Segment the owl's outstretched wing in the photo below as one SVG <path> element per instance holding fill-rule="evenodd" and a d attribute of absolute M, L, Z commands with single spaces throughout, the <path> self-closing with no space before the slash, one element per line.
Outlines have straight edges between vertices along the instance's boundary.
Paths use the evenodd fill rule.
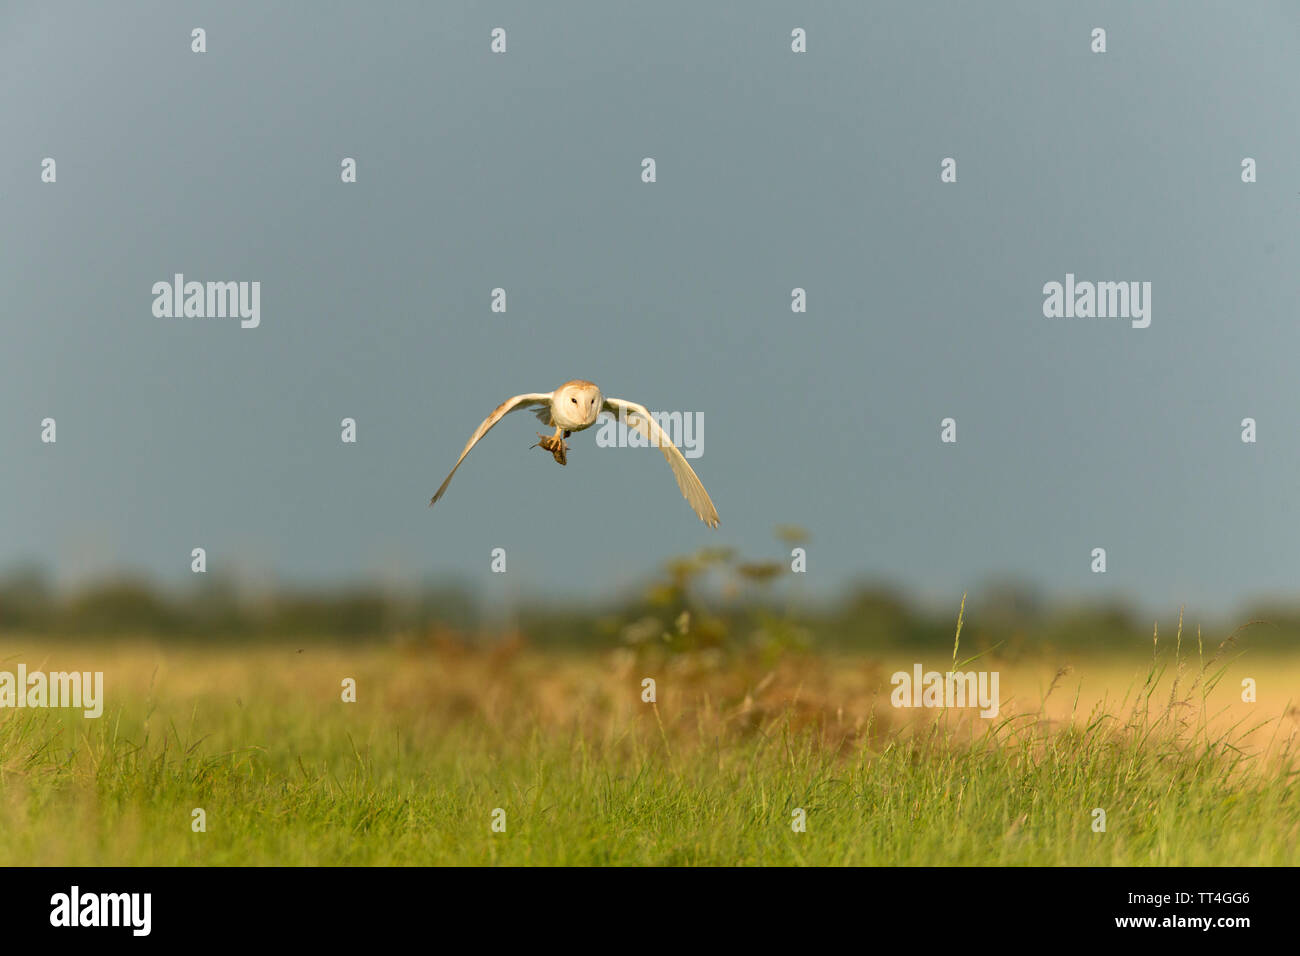
<path fill-rule="evenodd" d="M 606 398 L 602 407 L 647 438 L 652 446 L 659 447 L 672 470 L 680 490 L 699 518 L 708 525 L 716 528 L 719 523 L 719 516 L 704 486 L 683 455 L 643 405 L 618 399 Z"/>
<path fill-rule="evenodd" d="M 495 409 L 478 427 L 469 439 L 456 464 L 430 501 L 430 507 L 441 498 L 457 470 L 475 444 L 504 416 L 515 409 L 542 406 L 549 408 L 553 393 L 527 393 L 512 397 Z"/>

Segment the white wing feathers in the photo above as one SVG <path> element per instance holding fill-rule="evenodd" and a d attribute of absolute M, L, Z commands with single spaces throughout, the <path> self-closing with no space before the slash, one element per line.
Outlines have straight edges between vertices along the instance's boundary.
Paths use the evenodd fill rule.
<path fill-rule="evenodd" d="M 469 439 L 456 464 L 430 501 L 430 506 L 437 502 L 444 493 L 457 470 L 475 444 L 499 421 L 508 413 L 518 408 L 536 407 L 541 404 L 549 417 L 549 409 L 553 393 L 527 393 L 512 397 L 500 405 L 482 422 Z"/>
<path fill-rule="evenodd" d="M 671 468 L 681 492 L 699 518 L 710 527 L 717 527 L 719 523 L 718 514 L 702 483 L 680 450 L 674 445 L 658 423 L 643 405 L 618 399 L 606 398 L 603 404 L 604 410 L 609 411 L 647 438 L 652 446 L 659 447 Z"/>

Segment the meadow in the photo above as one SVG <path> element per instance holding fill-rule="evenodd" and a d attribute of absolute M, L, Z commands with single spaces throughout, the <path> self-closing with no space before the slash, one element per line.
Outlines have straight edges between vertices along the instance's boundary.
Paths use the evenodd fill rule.
<path fill-rule="evenodd" d="M 890 705 L 890 675 L 919 663 L 942 670 L 963 652 L 855 651 L 672 646 L 671 636 L 591 649 L 540 649 L 515 639 L 475 645 L 428 632 L 377 642 L 178 643 L 128 637 L 83 642 L 10 634 L 0 639 L 0 668 L 103 670 L 106 704 L 99 720 L 66 710 L 0 709 L 0 864 L 7 865 L 969 865 L 1291 865 L 1300 860 L 1300 816 L 1295 741 L 1300 715 L 1286 689 L 1300 687 L 1300 658 L 1167 639 L 1141 653 L 1058 651 L 1000 657 L 995 649 L 966 667 L 999 670 L 1001 711 L 989 720 L 970 708 L 905 710 Z M 1258 680 L 1258 701 L 1242 702 L 1242 678 Z M 643 700 L 647 676 L 655 680 L 655 701 Z M 355 703 L 343 700 L 348 678 L 355 681 Z M 205 829 L 195 832 L 195 809 L 203 810 Z"/>

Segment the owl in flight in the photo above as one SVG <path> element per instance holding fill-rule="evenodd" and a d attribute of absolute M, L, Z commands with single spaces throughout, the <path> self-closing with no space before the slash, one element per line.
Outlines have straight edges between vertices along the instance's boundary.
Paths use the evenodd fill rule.
<path fill-rule="evenodd" d="M 565 441 L 572 433 L 590 428 L 602 412 L 610 412 L 646 438 L 652 446 L 660 448 L 672 471 L 682 493 L 697 516 L 709 526 L 716 528 L 719 522 L 718 514 L 703 485 L 683 455 L 643 405 L 618 399 L 606 398 L 595 384 L 582 380 L 571 380 L 550 393 L 528 393 L 514 396 L 496 408 L 474 431 L 454 467 L 430 501 L 430 507 L 442 497 L 459 467 L 475 444 L 509 412 L 523 408 L 531 408 L 544 425 L 556 428 L 553 436 L 537 433 L 540 440 L 535 446 L 551 452 L 556 463 L 565 466 L 568 446 Z"/>

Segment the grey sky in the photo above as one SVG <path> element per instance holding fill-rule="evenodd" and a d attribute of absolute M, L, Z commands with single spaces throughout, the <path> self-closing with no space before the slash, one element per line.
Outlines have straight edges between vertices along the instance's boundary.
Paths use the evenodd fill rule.
<path fill-rule="evenodd" d="M 40 560 L 67 583 L 123 567 L 184 581 L 192 546 L 207 547 L 210 567 L 300 581 L 457 574 L 504 598 L 539 589 L 579 598 L 630 585 L 668 556 L 719 543 L 756 557 L 780 556 L 771 528 L 793 522 L 811 530 L 807 588 L 829 594 L 851 578 L 878 577 L 946 602 L 993 576 L 1022 576 L 1059 595 L 1125 595 L 1156 609 L 1222 610 L 1253 594 L 1296 592 L 1300 409 L 1296 401 L 1300 7 L 1293 4 L 711 4 L 12 4 L 0 8 L 0 277 L 4 320 L 0 348 L 0 566 Z M 510 416 L 475 450 L 436 509 L 425 505 L 475 426 L 500 400 L 578 377 L 651 407 L 703 413 L 705 454 L 693 462 L 723 517 L 716 533 L 692 516 L 657 451 L 596 448 L 593 432 L 575 436 L 566 469 L 536 449 L 532 416 Z M 154 318 L 150 286 L 178 271 L 189 279 L 261 281 L 261 328 L 242 330 L 234 320 Z M 1042 285 L 1076 278 L 1152 282 L 1152 323 L 1044 318 Z M 359 183 L 339 183 L 341 157 L 358 159 Z M 508 552 L 505 579 L 487 571 L 492 547 Z M 358 445 L 339 442 L 342 417 L 358 419 Z M 940 444 L 939 421 L 956 417 L 959 443 Z M 1089 573 L 1089 551 L 1107 548 L 1108 574 Z M 494 26 L 508 30 L 508 54 L 488 52 Z M 43 417 L 58 419 L 57 445 L 38 441 Z M 940 160 L 957 159 L 958 183 L 939 183 Z M 808 30 L 808 54 L 789 52 L 793 27 Z M 808 314 L 789 311 L 793 287 L 808 289 Z M 1258 445 L 1239 440 L 1245 416 L 1259 420 Z M 1108 53 L 1089 52 L 1092 27 L 1107 29 Z M 208 53 L 189 52 L 193 26 L 206 28 Z M 58 184 L 39 182 L 43 157 L 57 160 Z M 508 313 L 488 311 L 495 286 L 508 290 Z M 644 156 L 656 158 L 658 183 L 639 181 Z M 1245 156 L 1258 160 L 1258 183 L 1240 182 Z"/>

